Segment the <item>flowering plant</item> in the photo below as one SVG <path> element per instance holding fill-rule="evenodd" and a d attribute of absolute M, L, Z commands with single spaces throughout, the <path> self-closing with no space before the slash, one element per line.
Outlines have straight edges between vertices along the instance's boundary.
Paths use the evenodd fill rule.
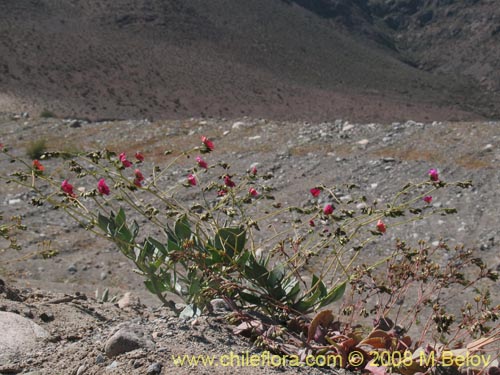
<path fill-rule="evenodd" d="M 431 206 L 432 195 L 448 187 L 469 188 L 470 182 L 445 182 L 434 168 L 428 171 L 429 178 L 417 183 L 406 184 L 383 208 L 377 200 L 369 201 L 354 184 L 331 186 L 313 186 L 303 195 L 311 198 L 303 207 L 285 206 L 276 201 L 267 176 L 253 167 L 244 173 L 233 171 L 228 163 L 213 160 L 209 154 L 215 149 L 214 141 L 202 136 L 201 146 L 168 157 L 167 167 L 153 166 L 148 170 L 148 155 L 137 151 L 134 161 L 128 159 L 125 152 L 116 153 L 108 149 L 71 155 L 54 152 L 45 153 L 39 160 L 28 162 L 18 158 L 3 149 L 3 153 L 20 168 L 6 178 L 35 192 L 34 205 L 47 204 L 60 209 L 87 229 L 112 241 L 144 277 L 146 287 L 166 305 L 188 317 L 210 309 L 213 298 L 221 298 L 239 314 L 234 318 L 248 328 L 249 317 L 241 312 L 245 309 L 259 310 L 275 322 L 289 322 L 290 332 L 307 332 L 306 349 L 318 354 L 327 343 L 344 356 L 361 345 L 373 345 L 377 340 L 363 341 L 354 330 L 342 332 L 330 313 L 320 312 L 305 328 L 298 318 L 330 305 L 343 297 L 350 286 L 364 296 L 380 289 L 360 288 L 369 281 L 373 285 L 375 271 L 412 251 L 399 244 L 396 251 L 367 265 L 358 259 L 367 245 L 388 234 L 396 227 L 437 214 L 446 215 L 456 213 L 455 208 Z M 261 344 L 271 346 L 276 345 L 271 336 L 278 334 L 274 331 L 261 331 Z M 171 293 L 180 296 L 187 304 L 182 312 L 170 298 Z M 187 171 L 176 165 L 187 160 L 191 164 Z M 494 274 L 482 269 L 481 278 L 494 278 Z M 171 180 L 180 171 L 184 174 L 180 181 Z M 396 336 L 396 347 L 405 340 Z M 377 318 L 384 319 L 388 312 L 384 311 Z M 54 168 L 58 161 L 64 164 L 62 168 Z M 394 266 L 401 278 L 405 274 Z M 138 225 L 145 218 L 148 225 Z M 443 319 L 436 318 L 443 328 Z M 191 198 L 193 191 L 199 198 Z M 342 195 L 351 199 L 338 199 Z"/>

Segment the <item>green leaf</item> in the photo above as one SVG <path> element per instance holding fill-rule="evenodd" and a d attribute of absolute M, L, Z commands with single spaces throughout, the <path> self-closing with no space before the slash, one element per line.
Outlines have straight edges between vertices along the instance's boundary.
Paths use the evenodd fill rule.
<path fill-rule="evenodd" d="M 120 209 L 114 220 L 116 224 L 117 227 L 122 227 L 120 226 L 126 225 L 126 216 L 124 211 L 123 208 L 120 208 Z"/>
<path fill-rule="evenodd" d="M 97 224 L 100 229 L 104 232 L 110 234 L 110 229 L 111 221 L 100 213 L 99 212 L 98 217 Z"/>
<path fill-rule="evenodd" d="M 269 273 L 268 282 L 269 286 L 273 287 L 280 286 L 281 282 L 285 275 L 285 270 L 283 264 L 279 264 Z"/>
<path fill-rule="evenodd" d="M 168 290 L 166 286 L 167 285 L 165 285 L 155 278 L 153 279 L 149 279 L 144 282 L 147 289 L 152 293 L 157 295 L 162 293 Z"/>
<path fill-rule="evenodd" d="M 152 246 L 162 254 L 166 256 L 168 255 L 168 252 L 164 244 L 151 237 L 148 237 L 147 240 Z"/>
<path fill-rule="evenodd" d="M 190 239 L 191 237 L 192 232 L 188 221 L 186 216 L 185 215 L 180 218 L 180 219 L 176 221 L 174 230 L 176 235 L 177 239 L 182 240 Z"/>
<path fill-rule="evenodd" d="M 240 254 L 244 249 L 246 242 L 246 232 L 244 228 L 240 227 L 228 227 L 226 228 L 221 228 L 215 236 L 213 246 L 217 249 L 224 251 L 229 257 L 233 257 L 236 254 Z"/>
<path fill-rule="evenodd" d="M 300 282 L 296 281 L 295 282 L 295 283 L 292 282 L 285 286 L 284 289 L 286 293 L 286 296 L 289 301 L 294 301 L 297 296 L 300 292 L 301 291 L 301 287 Z"/>
<path fill-rule="evenodd" d="M 258 296 L 244 292 L 240 291 L 238 295 L 242 298 L 241 299 L 251 304 L 260 305 L 262 302 L 261 298 Z"/>
<path fill-rule="evenodd" d="M 338 285 L 329 292 L 321 301 L 318 307 L 323 307 L 329 304 L 337 301 L 342 298 L 344 294 L 346 289 L 347 281 L 344 281 L 344 282 Z"/>

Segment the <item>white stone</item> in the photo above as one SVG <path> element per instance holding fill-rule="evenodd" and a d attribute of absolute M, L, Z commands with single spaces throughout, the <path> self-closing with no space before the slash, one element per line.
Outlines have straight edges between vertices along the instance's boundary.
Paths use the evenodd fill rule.
<path fill-rule="evenodd" d="M 6 312 L 0 312 L 0 363 L 7 362 L 12 359 L 18 357 L 20 353 L 25 353 L 42 345 L 45 340 L 49 338 L 48 332 L 40 326 L 32 321 L 17 314 Z"/>

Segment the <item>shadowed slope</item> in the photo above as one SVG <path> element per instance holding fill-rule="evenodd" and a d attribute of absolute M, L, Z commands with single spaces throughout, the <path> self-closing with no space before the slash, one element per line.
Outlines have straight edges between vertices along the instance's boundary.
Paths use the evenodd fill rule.
<path fill-rule="evenodd" d="M 340 116 L 359 120 L 429 119 L 481 117 L 485 112 L 477 87 L 470 83 L 420 71 L 398 60 L 390 50 L 369 39 L 363 40 L 348 33 L 335 23 L 298 5 L 276 0 L 218 0 L 214 1 L 188 0 L 182 2 L 153 0 L 87 1 L 11 0 L 0 3 L 0 110 L 19 110 L 25 106 L 37 112 L 46 107 L 59 115 L 98 118 L 216 116 L 232 117 L 246 115 L 288 119 L 309 118 L 317 120 Z"/>

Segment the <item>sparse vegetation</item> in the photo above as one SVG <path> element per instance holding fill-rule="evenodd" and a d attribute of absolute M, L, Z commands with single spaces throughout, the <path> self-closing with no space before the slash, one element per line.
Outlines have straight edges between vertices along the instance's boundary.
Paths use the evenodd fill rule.
<path fill-rule="evenodd" d="M 339 356 L 338 366 L 354 370 L 397 372 L 407 375 L 429 371 L 440 365 L 443 353 L 468 346 L 480 351 L 500 340 L 500 306 L 492 305 L 486 285 L 488 280 L 496 281 L 499 276 L 465 248 L 449 249 L 445 241 L 434 247 L 422 242 L 415 248 L 400 240 L 391 253 L 369 262 L 360 259 L 363 249 L 398 226 L 422 220 L 432 215 L 452 215 L 457 211 L 452 207 L 430 205 L 433 195 L 443 195 L 449 189 L 468 189 L 471 181 L 448 182 L 442 179 L 437 170 L 432 168 L 421 182 L 407 184 L 383 206 L 376 200 L 368 200 L 354 183 L 340 184 L 335 186 L 313 185 L 305 192 L 312 198 L 300 207 L 283 205 L 275 200 L 269 174 L 260 174 L 256 166 L 241 174 L 224 161 L 212 165 L 206 156 L 216 148 L 212 141 L 203 136 L 201 145 L 176 156 L 168 155 L 168 168 L 157 167 L 147 174 L 143 167 L 147 155 L 138 152 L 130 159 L 124 152 L 117 154 L 108 150 L 76 155 L 62 163 L 67 175 L 62 182 L 39 162 L 28 164 L 5 151 L 8 157 L 18 161 L 21 168 L 8 180 L 31 189 L 36 195 L 31 202 L 36 205 L 48 204 L 60 210 L 87 229 L 112 241 L 144 277 L 146 287 L 164 303 L 183 317 L 192 317 L 211 310 L 211 300 L 222 299 L 233 311 L 229 318 L 236 327 L 235 332 L 251 337 L 258 346 L 283 354 L 322 356 Z M 477 287 L 477 297 L 457 317 L 447 310 L 446 299 L 457 298 L 464 289 Z M 175 184 L 167 182 L 166 175 L 180 161 L 192 163 L 182 182 Z M 410 360 L 429 347 L 436 361 L 420 367 L 411 366 Z M 405 361 L 387 364 L 375 362 L 381 352 L 404 357 Z M 169 297 L 170 292 L 179 296 L 187 303 L 182 311 Z M 183 198 L 186 192 L 196 192 L 200 198 L 189 206 Z M 375 326 L 360 328 L 358 323 L 372 317 Z M 417 297 L 413 306 L 401 307 L 405 298 L 411 299 L 412 294 Z M 415 324 L 420 327 L 420 336 L 412 337 L 408 332 Z M 65 155 L 53 151 L 43 157 L 56 159 Z M 342 321 L 332 313 L 336 307 L 346 319 Z M 77 190 L 73 187 L 74 179 L 87 188 Z M 109 300 L 105 292 L 99 299 Z M 444 251 L 448 256 L 437 256 Z"/>
<path fill-rule="evenodd" d="M 47 143 L 46 139 L 42 138 L 38 139 L 30 142 L 26 147 L 26 154 L 29 158 L 33 160 L 37 160 L 41 158 L 43 154 L 47 151 Z"/>
<path fill-rule="evenodd" d="M 40 117 L 43 118 L 53 118 L 57 117 L 54 112 L 51 111 L 47 109 L 45 109 L 40 112 Z"/>

